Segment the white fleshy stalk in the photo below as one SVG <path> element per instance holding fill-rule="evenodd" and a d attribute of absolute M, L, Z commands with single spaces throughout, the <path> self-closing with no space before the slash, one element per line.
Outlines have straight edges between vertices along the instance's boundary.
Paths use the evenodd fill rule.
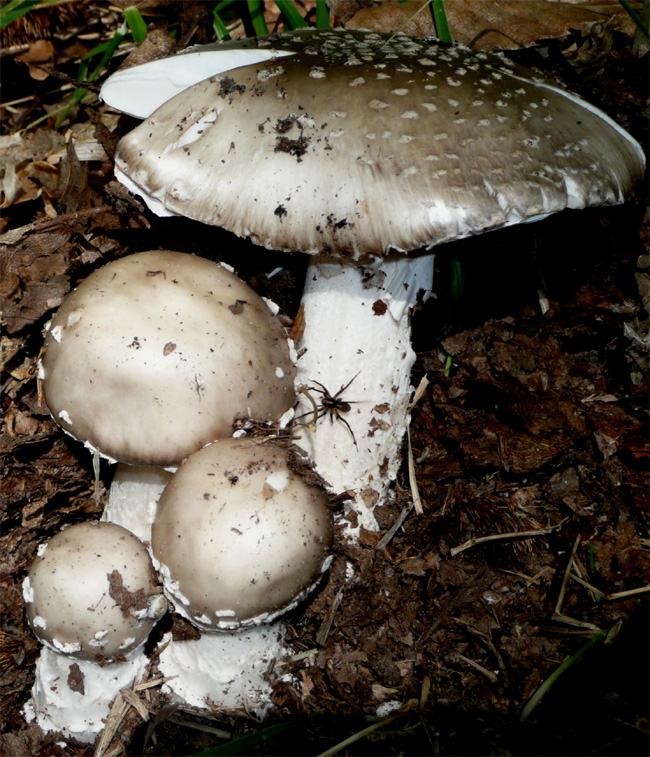
<path fill-rule="evenodd" d="M 162 650 L 158 665 L 160 672 L 168 679 L 162 689 L 169 693 L 173 701 L 204 708 L 209 705 L 229 709 L 243 709 L 258 718 L 263 718 L 271 707 L 270 695 L 272 690 L 267 675 L 274 661 L 280 659 L 290 653 L 284 645 L 285 625 L 282 621 L 272 624 L 257 626 L 238 633 L 204 633 L 199 640 L 173 641 L 168 635 L 161 643 Z"/>
<path fill-rule="evenodd" d="M 366 267 L 315 260 L 309 265 L 302 301 L 305 329 L 299 344 L 296 382 L 300 403 L 297 415 L 305 425 L 300 430 L 298 443 L 309 453 L 318 472 L 337 493 L 349 491 L 351 507 L 358 517 L 349 519 L 348 535 L 355 536 L 361 526 L 371 530 L 378 529 L 373 509 L 385 501 L 400 466 L 402 444 L 409 419 L 408 409 L 412 390 L 410 376 L 415 357 L 410 341 L 410 317 L 418 296 L 427 295 L 432 283 L 434 254 L 411 258 L 382 259 Z M 331 413 L 323 406 L 323 387 L 332 398 L 340 391 L 338 399 L 349 404 L 349 409 Z M 314 423 L 315 410 L 305 392 L 310 395 L 317 407 L 318 420 Z"/>
<path fill-rule="evenodd" d="M 131 686 L 144 675 L 149 661 L 141 646 L 129 653 L 124 661 L 105 665 L 73 658 L 43 647 L 36 665 L 35 682 L 32 691 L 32 700 L 25 704 L 23 713 L 27 722 L 35 721 L 44 732 L 59 731 L 66 737 L 85 743 L 93 743 L 103 729 L 112 704 L 120 690 Z"/>
<path fill-rule="evenodd" d="M 165 487 L 173 475 L 173 470 L 151 466 L 136 466 L 118 463 L 111 483 L 108 502 L 100 520 L 116 523 L 131 531 L 143 542 L 150 543 L 152 526 L 157 502 Z"/>

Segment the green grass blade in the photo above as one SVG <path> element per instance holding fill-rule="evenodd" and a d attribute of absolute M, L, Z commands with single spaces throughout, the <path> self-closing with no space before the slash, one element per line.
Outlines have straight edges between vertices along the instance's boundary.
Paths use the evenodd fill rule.
<path fill-rule="evenodd" d="M 447 18 L 444 4 L 444 0 L 432 0 L 431 9 L 432 7 L 433 18 L 437 36 L 442 42 L 451 43 L 453 40 L 450 30 Z"/>
<path fill-rule="evenodd" d="M 587 544 L 589 555 L 589 567 L 592 574 L 595 572 L 595 548 L 592 542 L 590 540 Z"/>
<path fill-rule="evenodd" d="M 75 88 L 68 103 L 63 107 L 55 122 L 55 128 L 59 128 L 68 116 L 73 107 L 82 102 L 88 91 L 87 89 L 79 88 Z"/>
<path fill-rule="evenodd" d="M 85 64 L 86 70 L 93 58 L 102 53 L 103 57 L 102 60 L 104 64 L 108 61 L 126 35 L 125 33 L 118 31 L 111 39 L 98 45 L 93 48 L 81 58 L 81 64 Z"/>
<path fill-rule="evenodd" d="M 273 725 L 256 732 L 234 739 L 224 744 L 204 750 L 193 755 L 193 757 L 233 757 L 237 755 L 249 753 L 253 749 L 258 747 L 263 743 L 270 740 L 283 732 L 303 724 L 308 719 L 320 713 L 316 712 L 311 715 L 294 720 Z"/>
<path fill-rule="evenodd" d="M 24 131 L 28 131 L 34 128 L 40 124 L 46 121 L 53 116 L 69 108 L 69 103 L 48 112 L 31 122 L 25 127 L 24 126 Z"/>
<path fill-rule="evenodd" d="M 231 37 L 228 31 L 226 22 L 225 22 L 222 17 L 223 12 L 234 6 L 237 2 L 241 2 L 241 0 L 221 0 L 215 7 L 213 13 L 213 25 L 218 38 L 222 41 L 230 40 Z"/>
<path fill-rule="evenodd" d="M 4 28 L 36 7 L 45 7 L 61 0 L 11 0 L 0 9 L 0 29 Z"/>
<path fill-rule="evenodd" d="M 330 27 L 329 8 L 326 0 L 317 0 L 316 9 L 316 27 L 319 29 L 326 29 Z"/>
<path fill-rule="evenodd" d="M 268 35 L 268 28 L 265 20 L 263 4 L 262 0 L 248 0 L 248 9 L 252 25 L 256 35 L 260 36 L 264 36 Z"/>
<path fill-rule="evenodd" d="M 574 654 L 564 660 L 538 688 L 534 692 L 522 710 L 519 719 L 521 723 L 525 722 L 539 702 L 561 675 L 593 646 L 601 640 L 607 638 L 610 633 L 613 629 L 604 630 L 599 632 Z"/>
<path fill-rule="evenodd" d="M 80 61 L 77 71 L 77 81 L 87 81 L 89 67 L 91 58 L 84 56 Z"/>
<path fill-rule="evenodd" d="M 93 82 L 98 76 L 104 68 L 126 35 L 118 30 L 114 35 L 112 39 L 95 47 L 81 59 L 78 71 L 78 79 L 84 81 Z M 70 113 L 71 109 L 81 102 L 89 90 L 77 87 L 73 90 L 70 101 L 63 109 L 57 118 L 55 125 L 57 129 Z M 103 54 L 99 63 L 89 75 L 88 73 L 90 62 L 94 57 L 102 52 Z"/>
<path fill-rule="evenodd" d="M 642 32 L 647 39 L 650 39 L 650 34 L 648 28 L 641 18 L 634 10 L 629 3 L 628 0 L 619 0 L 620 3 L 625 10 L 632 19 L 637 26 Z"/>
<path fill-rule="evenodd" d="M 286 25 L 291 30 L 308 26 L 298 11 L 292 0 L 275 0 L 276 5 L 282 14 Z"/>
<path fill-rule="evenodd" d="M 124 9 L 124 17 L 136 44 L 138 46 L 144 41 L 147 35 L 147 26 L 139 11 L 136 7 L 132 6 Z"/>
<path fill-rule="evenodd" d="M 456 316 L 460 311 L 464 295 L 465 285 L 464 269 L 460 259 L 457 255 L 452 255 L 450 260 L 451 276 L 451 293 L 452 311 Z"/>
<path fill-rule="evenodd" d="M 108 42 L 98 45 L 85 56 L 82 61 L 91 59 L 100 53 L 104 53 L 99 63 L 88 76 L 87 81 L 93 82 L 101 72 L 115 52 L 125 37 L 124 33 L 117 31 L 112 38 Z"/>
<path fill-rule="evenodd" d="M 332 757 L 344 749 L 380 729 L 390 724 L 394 721 L 415 713 L 409 713 L 401 710 L 388 716 L 382 720 L 371 725 L 356 733 L 323 752 L 318 757 Z"/>
<path fill-rule="evenodd" d="M 221 18 L 216 7 L 213 12 L 213 27 L 217 36 L 220 41 L 226 41 L 231 39 L 230 35 L 227 28 L 225 24 Z"/>

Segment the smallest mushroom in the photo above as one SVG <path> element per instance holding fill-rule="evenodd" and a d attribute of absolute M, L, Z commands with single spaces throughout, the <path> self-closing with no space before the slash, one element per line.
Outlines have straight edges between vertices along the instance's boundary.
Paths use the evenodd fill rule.
<path fill-rule="evenodd" d="M 143 674 L 148 662 L 142 648 L 156 622 L 165 613 L 167 605 L 155 575 L 151 561 L 144 545 L 129 531 L 113 523 L 90 522 L 71 526 L 40 547 L 28 575 L 23 582 L 23 593 L 28 621 L 35 634 L 45 646 L 38 660 L 32 701 L 26 705 L 25 715 L 28 720 L 35 718 L 44 731 L 58 730 L 81 741 L 92 742 L 103 726 L 113 700 L 120 689 L 130 685 Z"/>

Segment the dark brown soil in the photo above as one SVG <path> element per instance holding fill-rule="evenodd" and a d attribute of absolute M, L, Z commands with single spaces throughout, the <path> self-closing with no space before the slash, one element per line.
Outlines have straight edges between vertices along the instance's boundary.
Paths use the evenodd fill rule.
<path fill-rule="evenodd" d="M 406 465 L 397 483 L 394 501 L 380 509 L 380 533 L 363 532 L 359 546 L 336 541 L 334 565 L 317 596 L 289 617 L 289 637 L 299 657 L 288 667 L 293 676 L 275 687 L 276 709 L 262 727 L 243 713 L 214 713 L 210 718 L 174 712 L 155 689 L 148 694 L 149 726 L 131 709 L 120 732 L 126 755 L 187 755 L 224 742 L 210 728 L 254 738 L 229 754 L 318 754 L 378 721 L 378 707 L 387 702 L 401 703 L 393 718 L 340 752 L 350 754 L 523 754 L 538 755 L 648 754 L 648 592 L 619 595 L 648 586 L 648 225 L 644 187 L 624 208 L 568 213 L 541 223 L 440 248 L 435 295 L 415 316 L 416 364 L 414 383 L 426 374 L 430 382 L 412 417 L 411 434 L 416 478 L 425 514 L 415 514 Z M 222 232 L 178 219 L 158 219 L 145 210 L 113 180 L 111 160 L 79 163 L 70 150 L 59 164 L 49 165 L 42 158 L 58 138 L 50 121 L 25 136 L 33 151 L 15 166 L 23 189 L 0 221 L 3 307 L 3 412 L 0 565 L 0 753 L 9 757 L 93 754 L 93 748 L 75 746 L 26 724 L 20 710 L 29 697 L 38 646 L 24 618 L 21 584 L 38 546 L 65 525 L 99 517 L 110 473 L 103 469 L 99 504 L 95 503 L 92 464 L 87 452 L 60 433 L 39 396 L 35 369 L 44 325 L 66 292 L 92 269 L 120 255 L 158 247 L 199 253 L 230 263 L 258 292 L 279 302 L 288 326 L 296 314 L 304 261 L 257 249 Z M 546 66 L 607 111 L 647 145 L 647 59 L 633 57 L 629 39 L 615 34 L 600 66 L 575 70 L 556 47 L 543 59 L 537 50 L 520 57 L 530 64 Z M 37 89 L 40 100 L 2 112 L 7 134 L 28 122 L 53 95 L 12 61 L 12 93 L 27 95 Z M 593 643 L 560 677 L 523 723 L 519 720 L 526 702 L 564 660 L 579 653 Z M 449 271 L 459 261 L 464 272 L 465 296 L 459 303 L 449 296 Z M 107 153 L 133 122 L 123 117 L 114 135 L 97 128 Z M 97 122 L 98 111 L 90 107 L 73 111 L 74 124 Z M 540 313 L 539 290 L 549 299 L 549 312 Z M 279 266 L 285 270 L 269 280 L 264 274 Z M 355 579 L 344 580 L 351 564 Z"/>

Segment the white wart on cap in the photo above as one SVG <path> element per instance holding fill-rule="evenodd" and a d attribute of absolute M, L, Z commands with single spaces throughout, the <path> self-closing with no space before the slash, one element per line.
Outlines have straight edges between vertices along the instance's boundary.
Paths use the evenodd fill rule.
<path fill-rule="evenodd" d="M 237 414 L 268 420 L 281 416 L 294 402 L 294 369 L 285 332 L 266 304 L 253 290 L 222 266 L 196 256 L 171 251 L 152 251 L 124 257 L 95 271 L 68 296 L 48 327 L 41 370 L 45 399 L 55 420 L 65 431 L 108 458 L 135 464 L 170 466 L 213 439 L 232 434 L 232 423 Z"/>
<path fill-rule="evenodd" d="M 166 590 L 179 612 L 204 630 L 227 630 L 271 620 L 299 601 L 313 586 L 327 566 L 332 537 L 332 518 L 326 492 L 317 484 L 307 482 L 299 472 L 294 453 L 282 446 L 245 439 L 224 439 L 206 447 L 188 458 L 174 475 L 159 501 L 152 532 L 152 552 Z"/>
<path fill-rule="evenodd" d="M 173 213 L 223 227 L 269 248 L 354 256 L 413 250 L 547 215 L 568 208 L 620 203 L 644 173 L 643 150 L 624 130 L 599 110 L 499 56 L 397 35 L 392 40 L 371 32 L 315 31 L 312 44 L 291 56 L 226 72 L 199 83 L 172 98 L 119 143 L 115 165 L 126 185 Z"/>
<path fill-rule="evenodd" d="M 150 558 L 142 542 L 126 529 L 111 523 L 92 522 L 74 525 L 55 536 L 40 549 L 23 584 L 23 592 L 28 620 L 36 636 L 53 651 L 82 660 L 104 662 L 122 658 L 146 641 L 155 623 L 165 611 L 166 605 L 156 578 Z"/>

